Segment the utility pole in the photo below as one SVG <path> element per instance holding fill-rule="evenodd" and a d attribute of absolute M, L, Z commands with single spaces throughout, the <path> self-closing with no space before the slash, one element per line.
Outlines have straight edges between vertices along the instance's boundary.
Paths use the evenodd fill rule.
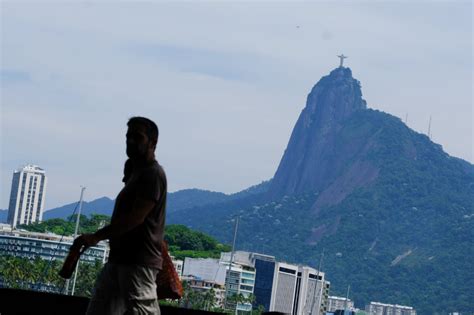
<path fill-rule="evenodd" d="M 234 233 L 233 240 L 232 249 L 227 274 L 228 278 L 226 282 L 226 288 L 224 298 L 224 308 L 228 307 L 227 306 L 227 303 L 230 279 L 231 269 L 233 262 L 233 258 L 235 250 L 235 247 L 237 235 L 239 220 L 239 216 L 236 216 L 235 219 Z"/>
<path fill-rule="evenodd" d="M 318 281 L 320 276 L 320 271 L 322 267 L 322 263 L 324 255 L 324 248 L 319 262 L 315 284 L 314 295 L 311 307 L 309 313 L 311 315 L 313 315 L 313 310 L 317 297 L 318 297 L 316 292 L 317 288 Z M 320 300 L 321 300 L 324 283 L 321 277 L 321 287 L 320 294 L 318 299 L 319 305 L 320 307 Z M 317 313 L 319 315 L 319 309 Z"/>
<path fill-rule="evenodd" d="M 345 311 L 347 310 L 348 300 L 348 298 L 350 290 L 350 285 L 348 285 L 348 287 L 345 301 L 344 310 Z"/>
<path fill-rule="evenodd" d="M 75 230 L 73 239 L 76 239 L 78 233 L 80 218 L 81 213 L 82 209 L 84 190 L 85 192 L 86 187 L 82 186 L 81 187 L 81 191 L 79 204 L 77 216 L 76 221 Z M 78 265 L 79 267 L 80 257 L 79 259 L 75 269 L 72 288 L 71 295 L 74 295 L 76 279 L 77 279 Z M 66 295 L 68 292 L 70 279 L 66 280 Z"/>

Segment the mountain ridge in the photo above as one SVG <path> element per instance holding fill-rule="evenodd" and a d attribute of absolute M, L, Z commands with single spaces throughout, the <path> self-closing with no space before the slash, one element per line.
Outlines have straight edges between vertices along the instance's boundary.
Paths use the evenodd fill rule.
<path fill-rule="evenodd" d="M 439 144 L 434 143 L 426 136 L 411 129 L 395 116 L 368 108 L 360 92 L 360 83 L 346 69 L 336 69 L 317 83 L 308 97 L 307 103 L 296 123 L 282 159 L 268 190 L 245 200 L 227 201 L 223 203 L 183 210 L 169 215 L 168 222 L 183 224 L 210 234 L 227 243 L 232 239 L 233 218 L 240 215 L 238 248 L 274 255 L 281 260 L 318 266 L 319 259 L 324 251 L 324 268 L 336 294 L 345 295 L 344 289 L 350 284 L 353 289 L 353 297 L 358 307 L 375 300 L 398 304 L 413 305 L 421 315 L 439 312 L 472 311 L 474 296 L 474 276 L 472 272 L 474 228 L 474 166 L 468 162 L 448 155 Z M 465 273 L 449 272 L 454 266 Z"/>
<path fill-rule="evenodd" d="M 168 214 L 177 211 L 190 208 L 243 198 L 254 195 L 266 190 L 271 181 L 263 181 L 259 184 L 257 184 L 236 193 L 230 194 L 194 188 L 180 190 L 172 193 L 168 193 L 167 203 L 167 210 Z M 82 214 L 89 216 L 91 214 L 102 214 L 111 216 L 114 206 L 115 200 L 105 196 L 89 201 L 83 201 Z M 43 220 L 58 218 L 66 218 L 71 215 L 78 204 L 78 201 L 54 208 L 46 210 L 43 215 Z M 4 222 L 6 222 L 8 210 L 5 210 L 5 218 Z M 4 215 L 1 211 L 0 215 Z"/>

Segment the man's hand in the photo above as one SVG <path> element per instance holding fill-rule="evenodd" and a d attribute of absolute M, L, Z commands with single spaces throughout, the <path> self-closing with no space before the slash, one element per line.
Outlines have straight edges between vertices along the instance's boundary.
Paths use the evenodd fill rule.
<path fill-rule="evenodd" d="M 75 239 L 72 246 L 77 248 L 82 251 L 83 251 L 89 247 L 94 246 L 101 240 L 94 234 L 83 234 L 81 235 Z"/>

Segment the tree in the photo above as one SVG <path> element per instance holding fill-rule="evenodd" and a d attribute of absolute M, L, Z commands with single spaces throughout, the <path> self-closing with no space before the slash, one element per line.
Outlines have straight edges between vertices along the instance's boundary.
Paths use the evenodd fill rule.
<path fill-rule="evenodd" d="M 58 275 L 59 271 L 62 266 L 63 260 L 44 260 L 38 257 L 32 260 L 25 258 L 10 256 L 0 256 L 0 275 L 4 287 L 13 288 L 39 290 L 44 290 L 56 292 L 62 292 L 66 281 Z M 90 297 L 97 276 L 102 266 L 102 262 L 98 261 L 93 263 L 85 262 L 79 262 L 78 273 L 75 292 L 75 295 Z"/>

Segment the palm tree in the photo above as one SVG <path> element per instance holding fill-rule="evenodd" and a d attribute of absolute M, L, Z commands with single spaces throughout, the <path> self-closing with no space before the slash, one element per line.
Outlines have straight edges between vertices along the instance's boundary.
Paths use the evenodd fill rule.
<path fill-rule="evenodd" d="M 210 308 L 214 307 L 215 301 L 215 290 L 212 288 L 204 294 L 204 310 L 208 311 Z"/>

